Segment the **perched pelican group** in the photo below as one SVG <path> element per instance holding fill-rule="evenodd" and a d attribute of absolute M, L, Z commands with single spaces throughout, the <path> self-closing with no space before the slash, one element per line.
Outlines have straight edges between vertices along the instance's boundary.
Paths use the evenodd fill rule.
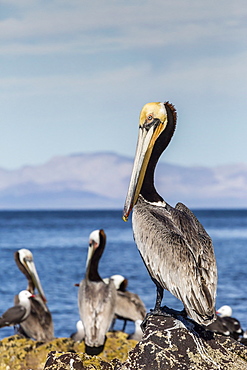
<path fill-rule="evenodd" d="M 136 339 L 141 338 L 140 333 L 140 322 L 145 316 L 145 307 L 139 296 L 126 290 L 128 282 L 122 275 L 114 275 L 109 279 L 102 279 L 99 274 L 98 269 L 99 262 L 105 248 L 106 242 L 106 235 L 103 229 L 92 231 L 89 237 L 89 243 L 85 277 L 79 284 L 78 297 L 78 305 L 80 317 L 76 325 L 77 331 L 70 336 L 75 341 L 80 341 L 85 340 L 86 352 L 92 355 L 98 354 L 103 350 L 107 332 L 113 324 L 115 319 L 118 318 L 125 321 L 129 320 L 135 322 L 136 329 L 134 335 Z M 14 306 L 5 311 L 0 318 L 0 327 L 11 326 L 15 326 L 18 333 L 26 337 L 42 342 L 47 342 L 54 339 L 54 329 L 52 317 L 47 305 L 47 301 L 37 272 L 31 251 L 23 248 L 14 253 L 14 258 L 17 265 L 20 270 L 25 276 L 27 280 L 27 288 L 14 297 Z"/>
<path fill-rule="evenodd" d="M 19 332 L 27 337 L 32 338 L 39 341 L 46 342 L 52 340 L 54 337 L 54 330 L 52 316 L 47 306 L 47 301 L 34 263 L 33 256 L 30 250 L 26 249 L 19 249 L 14 255 L 16 263 L 22 273 L 26 276 L 28 283 L 26 290 L 30 292 L 33 296 L 33 299 L 31 301 L 31 311 L 26 320 L 21 322 L 20 325 Z M 18 304 L 18 296 L 15 296 L 15 303 Z M 36 288 L 39 294 L 34 293 Z"/>
<path fill-rule="evenodd" d="M 15 305 L 7 310 L 0 319 L 0 327 L 15 325 L 19 325 L 17 332 L 26 337 L 43 342 L 47 342 L 54 339 L 54 332 L 52 316 L 47 306 L 47 301 L 36 269 L 31 251 L 27 249 L 21 249 L 16 251 L 14 255 L 15 261 L 21 272 L 26 276 L 28 284 L 26 290 L 24 290 L 14 297 L 14 301 Z M 39 294 L 35 293 L 35 288 L 36 288 Z"/>

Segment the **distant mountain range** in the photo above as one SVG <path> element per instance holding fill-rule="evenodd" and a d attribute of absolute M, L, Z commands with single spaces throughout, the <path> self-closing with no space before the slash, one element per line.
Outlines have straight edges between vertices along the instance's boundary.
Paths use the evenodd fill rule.
<path fill-rule="evenodd" d="M 55 157 L 43 165 L 31 166 L 25 166 L 16 170 L 7 170 L 0 167 L 0 209 L 121 209 L 124 203 L 134 159 L 110 153 L 83 154 Z M 166 201 L 172 205 L 180 201 L 192 208 L 247 208 L 247 164 L 242 164 L 214 167 L 186 167 L 169 164 L 159 161 L 156 172 L 156 188 Z"/>

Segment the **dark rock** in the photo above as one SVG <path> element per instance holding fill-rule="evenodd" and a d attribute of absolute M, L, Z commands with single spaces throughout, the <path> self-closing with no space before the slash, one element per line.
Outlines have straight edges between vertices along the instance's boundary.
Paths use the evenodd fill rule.
<path fill-rule="evenodd" d="M 45 365 L 45 369 L 49 370 L 50 369 L 51 370 L 55 368 L 64 369 L 71 368 L 75 370 L 85 370 L 85 368 L 82 364 L 81 358 L 77 354 L 73 353 L 68 353 L 60 354 L 59 356 L 59 353 L 55 351 L 51 351 L 48 355 L 48 357 Z"/>
<path fill-rule="evenodd" d="M 110 363 L 103 360 L 99 357 L 93 356 L 93 357 L 83 353 L 77 353 L 79 354 L 71 353 L 60 353 L 55 351 L 51 351 L 48 355 L 44 370 L 87 370 L 91 369 L 100 370 L 112 370 L 116 369 L 121 365 L 121 361 L 115 360 Z"/>
<path fill-rule="evenodd" d="M 163 370 L 170 369 L 178 370 L 197 369 L 210 370 L 217 369 L 224 370 L 247 369 L 247 349 L 233 339 L 207 331 L 202 327 L 192 321 L 181 316 L 177 318 L 158 316 L 149 316 L 147 320 L 143 338 L 129 354 L 127 361 L 123 363 L 119 370 L 135 369 L 150 370 L 162 369 Z"/>
<path fill-rule="evenodd" d="M 232 338 L 217 334 L 206 330 L 201 326 L 188 319 L 181 316 L 174 317 L 154 316 L 150 315 L 147 320 L 142 340 L 132 349 L 129 346 L 129 352 L 128 357 L 123 358 L 120 354 L 122 345 L 126 349 L 126 339 L 123 338 L 121 343 L 118 334 L 108 333 L 108 338 L 106 344 L 108 347 L 106 351 L 98 356 L 88 356 L 80 350 L 80 347 L 76 348 L 77 353 L 63 353 L 54 351 L 49 353 L 44 370 L 87 370 L 91 369 L 106 370 L 176 370 L 238 370 L 247 370 L 247 348 Z M 116 350 L 114 347 L 116 341 Z"/>

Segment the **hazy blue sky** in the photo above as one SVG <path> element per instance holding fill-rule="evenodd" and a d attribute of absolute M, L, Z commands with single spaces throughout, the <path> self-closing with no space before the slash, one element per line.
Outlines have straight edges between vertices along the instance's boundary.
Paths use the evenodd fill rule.
<path fill-rule="evenodd" d="M 144 104 L 151 101 L 170 101 L 177 107 L 178 121 L 176 133 L 162 160 L 184 165 L 216 165 L 247 161 L 247 9 L 245 0 L 189 0 L 142 0 L 138 1 L 98 0 L 85 1 L 81 0 L 0 0 L 0 120 L 1 124 L 0 139 L 0 167 L 12 169 L 27 164 L 41 164 L 53 156 L 80 152 L 111 151 L 130 156 L 134 155 L 136 143 L 139 112 Z"/>

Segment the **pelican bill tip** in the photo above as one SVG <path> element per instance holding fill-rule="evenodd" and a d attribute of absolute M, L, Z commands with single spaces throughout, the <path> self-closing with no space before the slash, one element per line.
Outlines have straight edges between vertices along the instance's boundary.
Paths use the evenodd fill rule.
<path fill-rule="evenodd" d="M 122 219 L 123 219 L 124 222 L 127 222 L 128 220 L 128 216 L 127 215 L 123 215 Z"/>

